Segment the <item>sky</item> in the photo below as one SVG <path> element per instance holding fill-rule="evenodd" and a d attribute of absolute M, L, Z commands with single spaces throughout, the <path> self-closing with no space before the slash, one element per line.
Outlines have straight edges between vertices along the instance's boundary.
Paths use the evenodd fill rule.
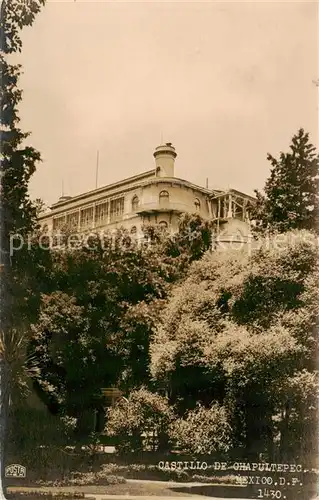
<path fill-rule="evenodd" d="M 150 0 L 142 2 L 49 0 L 32 27 L 22 31 L 23 51 L 19 57 L 24 73 L 20 81 L 24 92 L 21 107 L 22 129 L 32 132 L 28 142 L 40 151 L 43 159 L 30 184 L 31 197 L 41 197 L 49 205 L 60 197 L 63 183 L 64 194 L 73 196 L 95 188 L 97 150 L 99 154 L 98 183 L 99 187 L 154 168 L 153 150 L 162 142 L 172 142 L 177 152 L 175 176 L 205 187 L 207 178 L 211 188 L 233 188 L 251 194 L 255 188 L 262 189 L 269 172 L 268 152 L 276 156 L 282 151 L 287 151 L 292 137 L 301 126 L 309 132 L 312 142 L 318 146 L 318 90 L 312 81 L 318 79 L 318 4 L 314 2 L 155 2 Z"/>

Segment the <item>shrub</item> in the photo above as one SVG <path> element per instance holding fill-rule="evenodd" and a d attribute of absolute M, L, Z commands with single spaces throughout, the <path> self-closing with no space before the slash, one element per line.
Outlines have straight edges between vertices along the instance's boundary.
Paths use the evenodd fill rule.
<path fill-rule="evenodd" d="M 111 475 L 107 472 L 106 473 L 103 469 L 97 472 L 79 473 L 74 473 L 72 478 L 70 480 L 66 480 L 64 483 L 78 486 L 93 485 L 106 485 L 123 484 L 126 482 L 125 478 L 121 476 Z"/>
<path fill-rule="evenodd" d="M 238 476 L 232 475 L 222 475 L 220 476 L 216 475 L 214 476 L 196 475 L 192 476 L 192 481 L 197 482 L 204 483 L 221 484 L 238 485 L 238 480 L 236 483 L 237 477 Z"/>
<path fill-rule="evenodd" d="M 74 486 L 101 485 L 107 485 L 122 484 L 126 483 L 126 479 L 124 477 L 116 475 L 109 469 L 102 466 L 99 471 L 79 472 L 80 471 L 70 473 L 66 476 L 60 479 L 52 481 L 47 481 L 39 480 L 35 483 L 40 487 L 44 486 L 48 487 L 49 486 L 53 487 Z"/>
<path fill-rule="evenodd" d="M 188 412 L 186 418 L 177 420 L 170 425 L 169 431 L 171 439 L 175 440 L 178 446 L 183 452 L 193 454 L 203 454 L 208 455 L 212 453 L 219 452 L 224 453 L 228 451 L 231 445 L 231 427 L 228 422 L 226 412 L 224 408 L 215 404 L 208 408 L 198 405 L 196 409 Z"/>
<path fill-rule="evenodd" d="M 109 436 L 117 436 L 117 450 L 122 453 L 137 452 L 147 449 L 157 450 L 162 450 L 168 448 L 168 427 L 174 417 L 172 409 L 169 407 L 167 399 L 157 394 L 150 392 L 144 388 L 132 392 L 127 400 L 122 399 L 113 407 L 108 409 L 107 414 L 107 422 L 106 431 Z"/>

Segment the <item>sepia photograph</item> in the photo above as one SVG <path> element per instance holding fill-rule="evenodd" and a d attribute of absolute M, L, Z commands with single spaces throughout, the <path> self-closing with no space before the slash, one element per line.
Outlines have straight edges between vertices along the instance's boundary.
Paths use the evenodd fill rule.
<path fill-rule="evenodd" d="M 319 3 L 306 1 L 2 0 L 0 8 L 0 371 L 0 499 L 17 500 L 147 500 L 212 499 L 319 500 L 318 427 L 319 365 L 318 313 L 319 309 Z"/>

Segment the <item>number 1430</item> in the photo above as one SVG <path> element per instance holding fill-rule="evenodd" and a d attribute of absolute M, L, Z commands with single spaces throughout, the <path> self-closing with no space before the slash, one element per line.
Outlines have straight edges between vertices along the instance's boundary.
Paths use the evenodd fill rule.
<path fill-rule="evenodd" d="M 257 498 L 260 499 L 266 498 L 277 499 L 281 499 L 281 498 L 285 499 L 286 498 L 282 496 L 282 492 L 280 490 L 276 490 L 265 488 L 263 489 L 258 489 L 258 494 Z"/>

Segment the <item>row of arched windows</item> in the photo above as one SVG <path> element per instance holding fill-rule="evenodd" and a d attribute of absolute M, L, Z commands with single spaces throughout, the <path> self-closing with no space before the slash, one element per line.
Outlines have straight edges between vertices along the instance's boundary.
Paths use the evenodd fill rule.
<path fill-rule="evenodd" d="M 163 205 L 164 204 L 169 202 L 169 192 L 165 190 L 164 190 L 159 193 L 159 203 Z M 132 200 L 132 210 L 135 211 L 138 209 L 139 203 L 139 199 L 137 195 L 135 195 Z M 194 203 L 195 209 L 196 211 L 200 211 L 200 205 L 201 207 L 200 200 L 196 197 Z"/>

